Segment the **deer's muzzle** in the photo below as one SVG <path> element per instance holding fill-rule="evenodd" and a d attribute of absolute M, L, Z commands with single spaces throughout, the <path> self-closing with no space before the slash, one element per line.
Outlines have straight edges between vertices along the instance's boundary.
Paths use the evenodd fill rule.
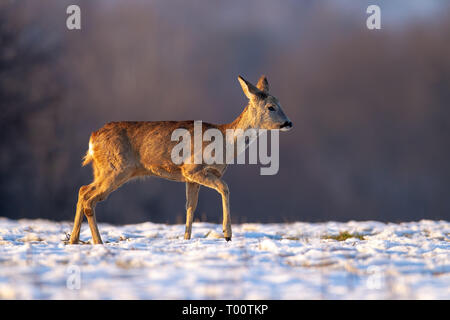
<path fill-rule="evenodd" d="M 293 125 L 291 121 L 285 121 L 281 126 L 280 124 L 280 129 L 283 131 L 287 131 L 291 129 Z"/>

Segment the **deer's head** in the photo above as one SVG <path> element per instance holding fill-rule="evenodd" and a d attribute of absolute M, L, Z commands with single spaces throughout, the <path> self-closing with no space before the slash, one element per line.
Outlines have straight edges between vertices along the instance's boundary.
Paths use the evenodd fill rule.
<path fill-rule="evenodd" d="M 256 86 L 255 86 L 240 76 L 238 78 L 242 88 L 249 101 L 245 114 L 246 120 L 251 127 L 259 129 L 269 129 L 267 130 L 279 129 L 286 132 L 292 128 L 292 123 L 283 111 L 278 99 L 269 93 L 269 85 L 266 77 L 263 74 L 260 78 Z"/>

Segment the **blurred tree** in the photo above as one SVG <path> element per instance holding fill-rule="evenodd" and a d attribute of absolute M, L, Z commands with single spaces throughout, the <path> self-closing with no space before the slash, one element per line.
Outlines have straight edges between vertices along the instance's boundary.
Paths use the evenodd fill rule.
<path fill-rule="evenodd" d="M 92 179 L 90 170 L 79 166 L 86 150 L 90 133 L 111 120 L 141 120 L 198 119 L 217 123 L 231 121 L 241 112 L 246 102 L 236 78 L 239 73 L 254 81 L 263 73 L 268 75 L 272 93 L 280 99 L 284 109 L 294 123 L 294 130 L 281 135 L 280 172 L 274 177 L 259 176 L 257 166 L 230 166 L 225 178 L 231 189 L 233 221 L 306 221 L 365 219 L 387 220 L 450 219 L 450 151 L 447 140 L 450 135 L 450 43 L 449 4 L 442 4 L 440 11 L 421 20 L 409 21 L 408 28 L 391 24 L 385 19 L 381 30 L 369 31 L 365 26 L 365 6 L 360 4 L 362 16 L 351 15 L 348 7 L 332 1 L 287 1 L 283 7 L 269 0 L 188 2 L 179 0 L 135 1 L 0 1 L 0 211 L 2 216 L 72 220 L 79 187 Z M 97 208 L 99 222 L 128 223 L 143 221 L 174 222 L 184 214 L 184 185 L 157 179 L 148 182 L 125 185 Z M 217 194 L 203 189 L 197 215 L 219 223 L 221 202 Z M 68 31 L 65 25 L 66 7 L 74 2 L 81 6 L 82 30 Z"/>

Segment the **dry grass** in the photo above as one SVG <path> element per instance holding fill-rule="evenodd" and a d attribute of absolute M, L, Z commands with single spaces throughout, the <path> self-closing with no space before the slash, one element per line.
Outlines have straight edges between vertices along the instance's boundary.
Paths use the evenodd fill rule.
<path fill-rule="evenodd" d="M 331 239 L 339 241 L 344 241 L 350 238 L 356 238 L 360 240 L 365 240 L 364 236 L 362 234 L 356 233 L 349 233 L 348 231 L 345 231 L 341 232 L 337 235 L 326 235 L 321 238 L 326 239 Z"/>

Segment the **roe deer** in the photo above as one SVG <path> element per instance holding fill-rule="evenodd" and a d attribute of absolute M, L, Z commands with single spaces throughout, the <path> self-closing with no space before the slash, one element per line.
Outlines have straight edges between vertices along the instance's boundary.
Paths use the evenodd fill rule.
<path fill-rule="evenodd" d="M 214 189 L 219 192 L 222 198 L 223 212 L 223 228 L 224 236 L 227 241 L 231 240 L 232 233 L 231 228 L 229 198 L 229 190 L 227 185 L 221 178 L 228 164 L 201 164 L 189 163 L 175 164 L 171 159 L 171 150 L 177 142 L 170 139 L 172 134 L 178 127 L 193 132 L 194 121 L 143 121 L 141 122 L 115 122 L 109 123 L 97 131 L 92 133 L 89 142 L 89 149 L 84 159 L 83 166 L 92 163 L 93 168 L 94 180 L 91 184 L 83 186 L 79 189 L 79 193 L 73 230 L 70 239 L 71 244 L 78 244 L 81 225 L 84 213 L 88 221 L 94 244 L 101 244 L 102 242 L 96 222 L 95 209 L 97 202 L 105 200 L 109 194 L 131 179 L 142 176 L 155 176 L 186 183 L 186 209 L 187 213 L 185 234 L 184 239 L 190 239 L 191 235 L 193 217 L 197 204 L 200 185 Z M 238 79 L 245 94 L 250 101 L 239 117 L 231 123 L 219 125 L 203 123 L 203 130 L 210 128 L 218 129 L 223 133 L 228 129 L 280 129 L 284 131 L 288 130 L 292 127 L 292 123 L 284 113 L 277 99 L 268 93 L 269 86 L 266 77 L 262 76 L 259 80 L 256 87 L 239 76 Z"/>

